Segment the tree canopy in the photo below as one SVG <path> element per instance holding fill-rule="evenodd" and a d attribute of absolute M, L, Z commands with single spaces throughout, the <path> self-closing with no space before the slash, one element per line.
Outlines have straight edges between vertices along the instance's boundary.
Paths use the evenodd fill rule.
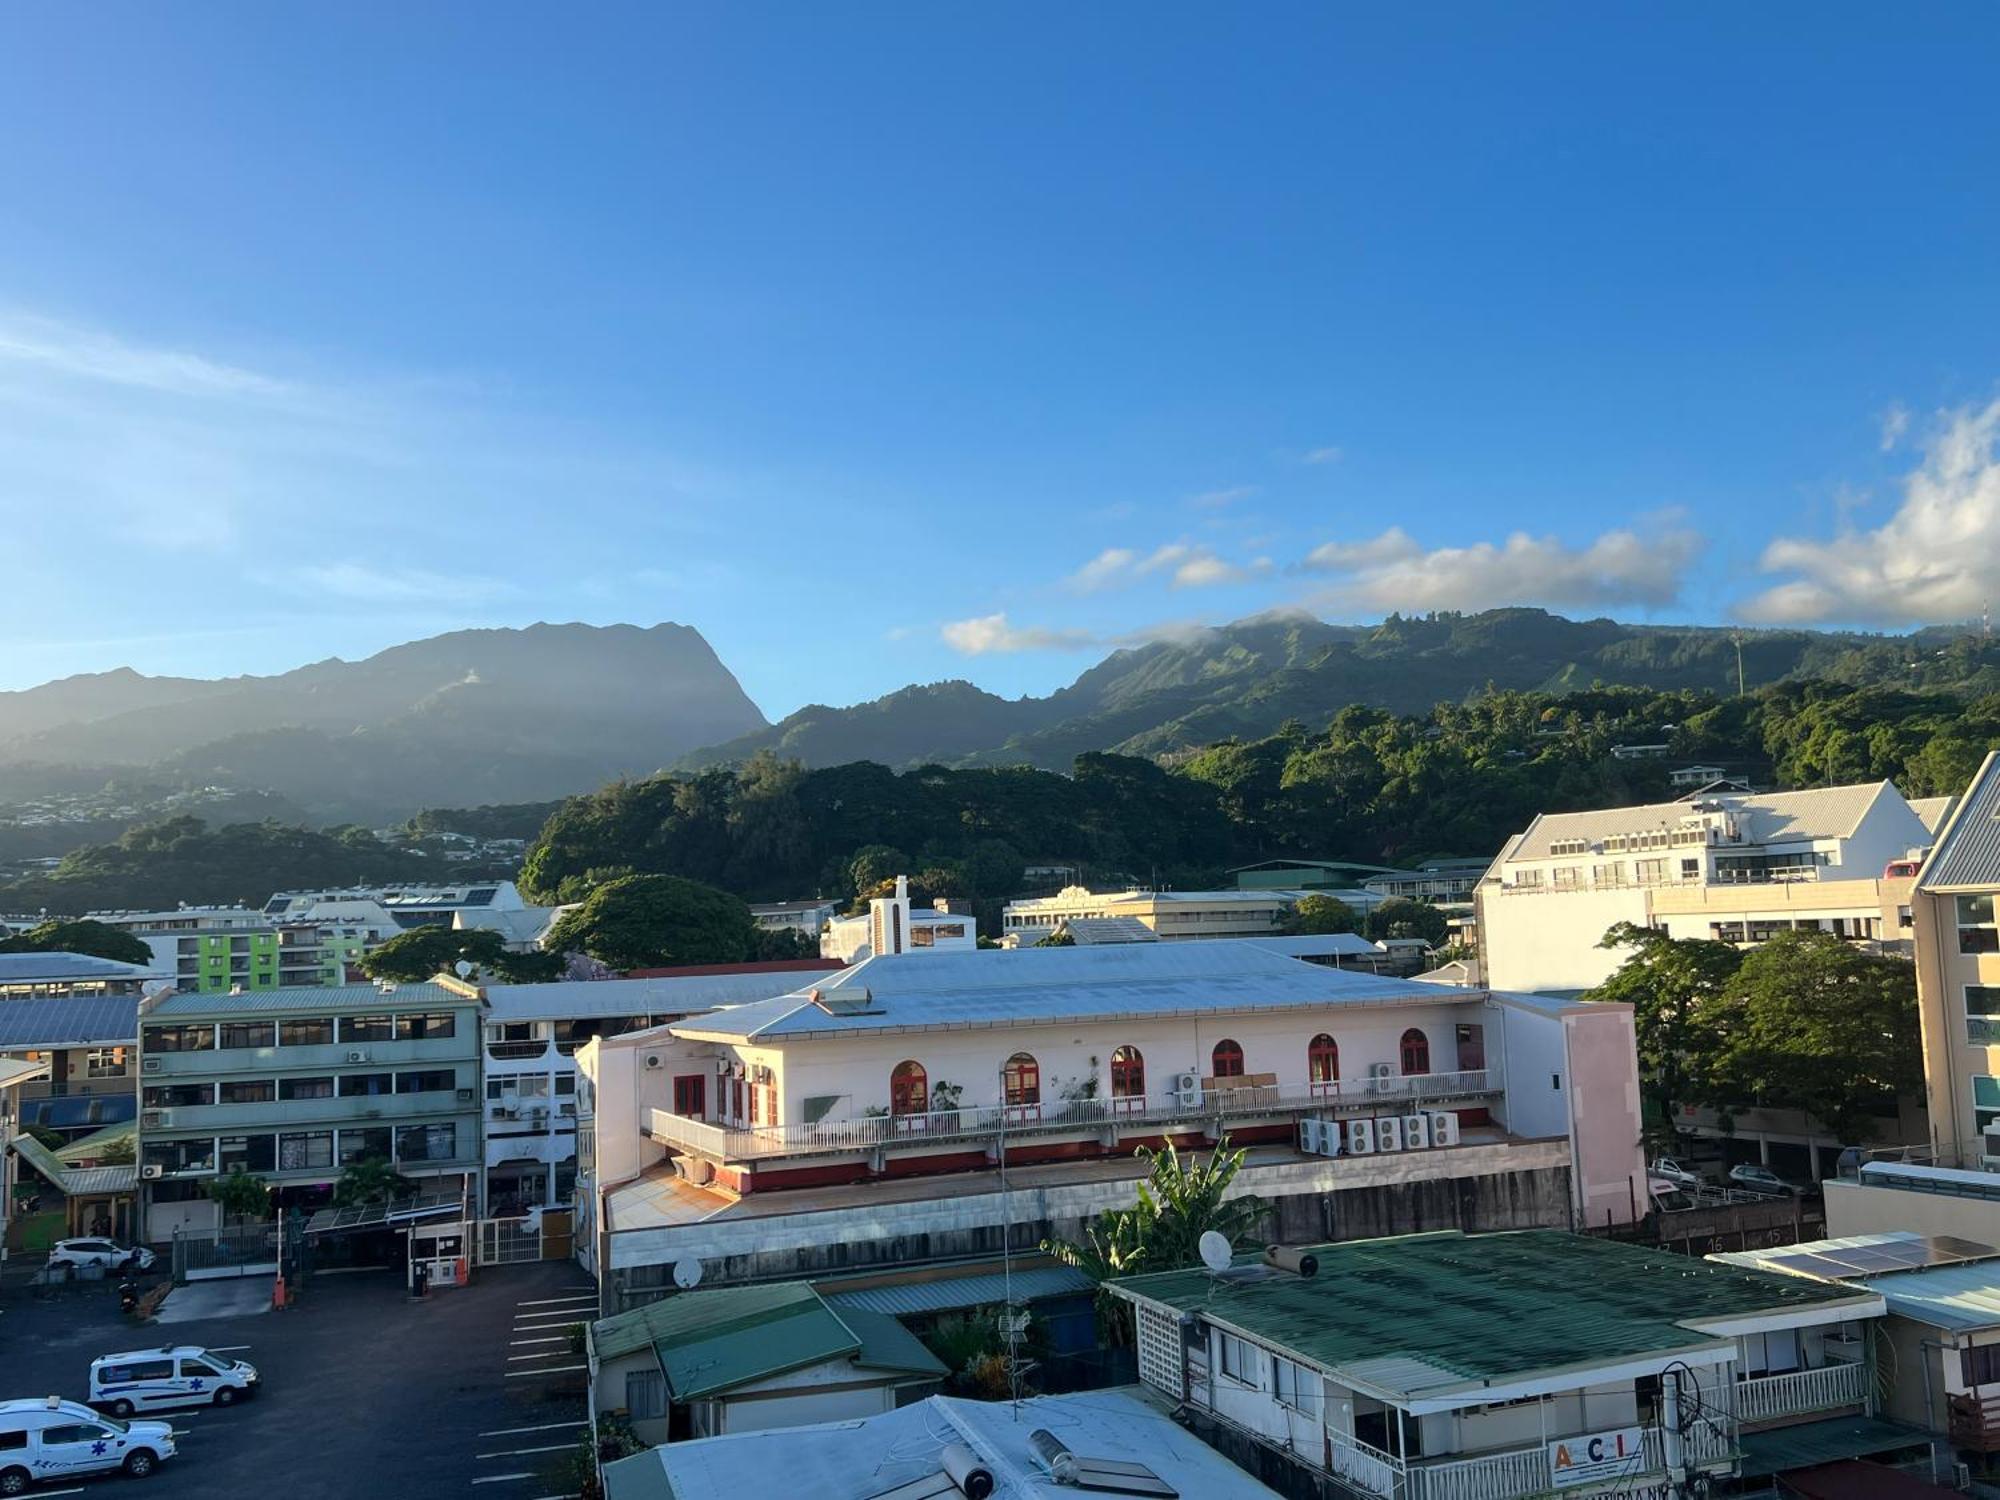
<path fill-rule="evenodd" d="M 605 882 L 554 924 L 544 942 L 552 952 L 581 951 L 615 969 L 677 965 L 748 962 L 758 950 L 760 936 L 746 903 L 727 892 L 695 881 L 667 875 L 631 875 Z"/>
<path fill-rule="evenodd" d="M 127 963 L 149 965 L 154 957 L 151 948 L 144 940 L 123 930 L 95 920 L 51 918 L 18 935 L 0 941 L 0 953 L 41 952 L 69 952 Z"/>
<path fill-rule="evenodd" d="M 438 924 L 424 924 L 401 932 L 361 959 L 360 968 L 372 979 L 416 982 L 455 972 L 461 961 L 503 983 L 545 982 L 558 978 L 562 968 L 561 954 L 551 951 L 509 953 L 501 933 L 491 929 L 455 929 Z"/>
<path fill-rule="evenodd" d="M 1302 897 L 1295 905 L 1286 927 L 1287 932 L 1294 935 L 1329 935 L 1357 932 L 1360 920 L 1353 907 L 1336 897 L 1318 893 L 1312 893 Z"/>

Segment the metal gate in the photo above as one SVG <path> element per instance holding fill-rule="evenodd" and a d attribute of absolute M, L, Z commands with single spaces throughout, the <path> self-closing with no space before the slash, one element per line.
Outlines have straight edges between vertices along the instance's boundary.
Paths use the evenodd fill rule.
<path fill-rule="evenodd" d="M 542 1228 L 539 1216 L 479 1220 L 475 1226 L 475 1262 L 480 1266 L 538 1261 L 542 1258 Z"/>

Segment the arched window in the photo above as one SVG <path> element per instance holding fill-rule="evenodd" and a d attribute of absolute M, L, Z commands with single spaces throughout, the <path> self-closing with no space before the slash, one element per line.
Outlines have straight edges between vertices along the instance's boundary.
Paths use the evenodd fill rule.
<path fill-rule="evenodd" d="M 1146 1092 L 1144 1060 L 1139 1050 L 1129 1046 L 1121 1046 L 1112 1053 L 1110 1062 L 1111 1094 L 1114 1099 L 1143 1100 Z"/>
<path fill-rule="evenodd" d="M 1426 1074 L 1430 1072 L 1430 1049 L 1428 1039 L 1422 1029 L 1410 1028 L 1402 1035 L 1400 1046 L 1401 1072 L 1406 1076 Z"/>
<path fill-rule="evenodd" d="M 1239 1044 L 1228 1038 L 1215 1043 L 1212 1054 L 1212 1076 L 1219 1078 L 1241 1077 L 1244 1072 L 1244 1054 Z"/>
<path fill-rule="evenodd" d="M 1339 1055 L 1337 1043 L 1329 1034 L 1322 1033 L 1313 1037 L 1308 1047 L 1309 1083 L 1315 1086 L 1337 1084 L 1340 1078 Z"/>
<path fill-rule="evenodd" d="M 914 1060 L 907 1060 L 898 1064 L 892 1072 L 890 1111 L 895 1116 L 928 1114 L 930 1107 L 927 1074 L 923 1066 Z"/>
<path fill-rule="evenodd" d="M 1003 1068 L 1002 1077 L 1005 1104 L 1010 1107 L 1036 1106 L 1040 1103 L 1039 1068 L 1036 1058 L 1026 1053 L 1017 1053 L 1009 1058 Z"/>

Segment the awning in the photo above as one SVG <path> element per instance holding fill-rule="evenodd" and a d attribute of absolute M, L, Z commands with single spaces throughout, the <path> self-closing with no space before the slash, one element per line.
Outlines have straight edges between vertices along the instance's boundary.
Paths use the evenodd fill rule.
<path fill-rule="evenodd" d="M 1850 1460 L 1785 1474 L 1779 1482 L 1783 1492 L 1803 1500 L 1959 1500 L 1959 1492 L 1939 1486 L 1909 1473 L 1873 1462 Z"/>
<path fill-rule="evenodd" d="M 19 1135 L 7 1144 L 18 1156 L 67 1196 L 95 1196 L 132 1192 L 136 1186 L 137 1166 L 131 1163 L 90 1168 L 68 1167 L 43 1144 L 31 1136 Z"/>
<path fill-rule="evenodd" d="M 1739 1441 L 1743 1452 L 1742 1477 L 1756 1478 L 1888 1452 L 1907 1447 L 1927 1445 L 1930 1437 L 1915 1428 L 1867 1417 L 1836 1418 L 1742 1435 Z"/>
<path fill-rule="evenodd" d="M 460 1193 L 419 1196 L 393 1203 L 382 1202 L 318 1210 L 306 1223 L 304 1233 L 308 1235 L 351 1232 L 370 1229 L 400 1228 L 412 1223 L 462 1214 L 465 1201 Z"/>

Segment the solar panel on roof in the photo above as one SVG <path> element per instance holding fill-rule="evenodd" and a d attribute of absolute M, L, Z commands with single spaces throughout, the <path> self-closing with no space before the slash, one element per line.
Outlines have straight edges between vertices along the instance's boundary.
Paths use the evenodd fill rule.
<path fill-rule="evenodd" d="M 497 888 L 488 887 L 469 890 L 465 895 L 463 904 L 467 906 L 483 906 L 490 905 L 494 900 L 497 894 Z"/>
<path fill-rule="evenodd" d="M 1962 1259 L 1973 1260 L 1991 1258 L 2000 1252 L 1993 1246 L 1949 1235 L 1931 1237 L 1929 1242 L 1939 1253 L 1948 1253 Z"/>

